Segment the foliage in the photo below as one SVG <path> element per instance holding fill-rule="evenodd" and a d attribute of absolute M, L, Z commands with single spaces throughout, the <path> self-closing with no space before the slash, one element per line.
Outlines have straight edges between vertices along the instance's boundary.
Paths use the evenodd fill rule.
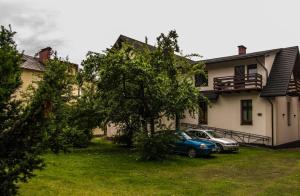
<path fill-rule="evenodd" d="M 64 128 L 63 132 L 63 136 L 65 144 L 69 145 L 70 146 L 84 148 L 82 147 L 87 147 L 90 142 L 90 141 L 92 137 L 91 133 L 88 131 L 89 132 L 84 132 L 88 130 L 83 130 L 75 128 L 76 127 L 70 127 L 68 126 Z"/>
<path fill-rule="evenodd" d="M 70 64 L 67 62 L 59 58 L 55 54 L 54 58 L 45 62 L 46 69 L 41 80 L 37 84 L 37 88 L 33 94 L 33 97 L 31 97 L 31 101 L 28 105 L 26 109 L 28 115 L 35 119 L 36 123 L 33 128 L 43 132 L 43 142 L 44 148 L 49 148 L 56 153 L 63 149 L 65 150 L 66 141 L 64 139 L 64 135 L 63 130 L 68 126 L 68 122 L 69 112 L 72 106 L 74 98 L 73 92 L 74 80 L 74 76 L 70 72 Z"/>
<path fill-rule="evenodd" d="M 0 118 L 0 195 L 14 195 L 17 191 L 16 182 L 21 181 L 25 182 L 29 178 L 33 176 L 32 171 L 35 169 L 39 169 L 43 167 L 42 161 L 38 156 L 40 150 L 37 148 L 40 142 L 40 137 L 34 131 L 26 129 L 27 125 L 30 121 L 25 119 L 24 111 L 22 110 L 20 102 L 15 99 L 15 95 L 16 91 L 21 84 L 20 74 L 21 76 L 20 66 L 22 58 L 22 54 L 17 51 L 17 47 L 13 39 L 15 33 L 11 29 L 7 29 L 1 26 L 0 37 Z"/>
<path fill-rule="evenodd" d="M 169 134 L 167 129 L 166 131 L 161 131 L 157 132 L 154 134 L 148 134 L 144 132 L 140 132 L 136 134 L 135 141 L 135 146 L 139 153 L 141 159 L 144 160 L 164 160 L 167 156 L 171 154 L 174 148 L 175 142 L 175 138 L 173 134 Z"/>
<path fill-rule="evenodd" d="M 139 121 L 135 119 L 127 119 L 124 124 L 120 124 L 120 128 L 119 128 L 117 133 L 114 137 L 113 139 L 114 143 L 126 145 L 128 147 L 132 147 L 134 142 L 134 133 L 135 135 L 138 131 L 142 131 L 140 129 L 139 122 L 138 124 Z"/>
<path fill-rule="evenodd" d="M 28 103 L 22 105 L 14 96 L 17 92 L 17 89 L 21 84 L 20 74 L 21 76 L 20 65 L 22 62 L 22 55 L 17 51 L 17 47 L 13 40 L 14 32 L 1 27 L 0 36 L 0 137 L 0 195 L 13 195 L 17 193 L 17 188 L 16 183 L 20 181 L 26 182 L 29 178 L 33 176 L 33 170 L 38 169 L 42 169 L 44 166 L 43 160 L 39 156 L 44 150 L 49 149 L 56 153 L 65 148 L 66 142 L 64 135 L 64 131 L 68 124 L 67 119 L 72 103 L 73 77 L 68 73 L 69 64 L 61 60 L 55 54 L 54 58 L 45 63 L 46 70 L 43 74 L 42 80 L 38 82 L 37 90 L 32 88 L 33 92 Z"/>
<path fill-rule="evenodd" d="M 180 51 L 177 41 L 178 36 L 176 31 L 171 31 L 168 35 L 161 34 L 157 39 L 157 48 L 153 48 L 143 47 L 135 48 L 128 43 L 120 43 L 102 53 L 88 53 L 86 60 L 83 61 L 83 72 L 86 77 L 86 81 L 92 83 L 94 95 L 92 96 L 104 107 L 100 107 L 105 114 L 106 118 L 105 122 L 118 124 L 121 128 L 120 133 L 124 134 L 124 136 L 130 145 L 133 135 L 141 130 L 146 134 L 154 134 L 156 122 L 164 116 L 172 119 L 176 118 L 177 129 L 179 124 L 179 119 L 183 117 L 184 111 L 188 110 L 192 113 L 196 111 L 198 107 L 198 102 L 200 95 L 198 90 L 194 87 L 193 80 L 194 75 L 204 73 L 202 64 L 193 62 L 190 58 L 198 55 L 177 56 L 175 53 Z M 123 139 L 122 136 L 117 139 Z"/>
<path fill-rule="evenodd" d="M 183 113 L 187 110 L 192 114 L 199 109 L 198 106 L 199 98 L 202 97 L 197 88 L 195 88 L 193 81 L 193 77 L 196 75 L 201 75 L 205 76 L 204 64 L 200 62 L 194 62 L 190 58 L 201 57 L 200 55 L 196 54 L 183 55 L 181 52 L 179 56 L 174 53 L 180 53 L 180 50 L 177 39 L 178 39 L 178 35 L 175 31 L 171 31 L 166 35 L 162 33 L 157 39 L 157 48 L 154 54 L 154 64 L 161 70 L 166 70 L 170 84 L 166 90 L 166 102 L 164 103 L 164 107 L 165 115 L 170 118 L 175 118 L 175 127 L 177 130 L 179 129 L 180 119 L 184 117 Z"/>

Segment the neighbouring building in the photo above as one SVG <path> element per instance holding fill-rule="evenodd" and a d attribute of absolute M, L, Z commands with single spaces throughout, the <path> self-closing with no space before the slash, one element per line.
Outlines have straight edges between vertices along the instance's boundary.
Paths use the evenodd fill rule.
<path fill-rule="evenodd" d="M 300 61 L 299 50 L 297 46 L 293 47 L 275 49 L 250 53 L 246 52 L 246 46 L 239 46 L 237 55 L 204 60 L 208 77 L 206 78 L 195 76 L 195 84 L 203 94 L 210 100 L 209 104 L 200 101 L 199 106 L 202 111 L 192 117 L 188 112 L 181 121 L 182 127 L 204 126 L 218 130 L 224 130 L 239 137 L 244 137 L 251 136 L 248 142 L 256 142 L 259 140 L 268 145 L 279 145 L 295 141 L 300 140 L 300 103 L 299 99 L 300 93 Z M 117 40 L 116 44 L 123 41 L 128 42 L 134 46 L 139 47 L 144 43 L 122 35 Z M 107 130 L 109 134 L 115 133 L 116 126 L 110 125 Z"/>
<path fill-rule="evenodd" d="M 23 92 L 25 92 L 27 88 L 31 85 L 35 85 L 35 82 L 40 80 L 42 77 L 43 73 L 45 70 L 45 62 L 51 58 L 52 50 L 50 47 L 45 47 L 47 48 L 42 49 L 38 52 L 36 56 L 23 55 L 23 61 L 21 65 L 21 77 L 22 83 L 21 87 L 17 90 L 16 95 L 18 99 L 22 98 L 21 96 Z M 78 65 L 73 63 L 67 62 L 70 66 L 70 72 L 75 75 L 78 71 Z M 78 95 L 78 88 L 74 86 L 74 95 Z"/>

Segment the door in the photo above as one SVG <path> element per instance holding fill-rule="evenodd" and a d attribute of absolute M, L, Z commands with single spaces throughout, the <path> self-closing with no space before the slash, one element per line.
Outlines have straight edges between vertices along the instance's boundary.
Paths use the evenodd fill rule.
<path fill-rule="evenodd" d="M 207 107 L 207 103 L 205 102 L 200 102 L 199 105 L 199 115 L 198 124 L 207 124 L 207 112 L 208 108 Z"/>
<path fill-rule="evenodd" d="M 175 133 L 176 142 L 175 143 L 175 153 L 181 154 L 186 153 L 186 143 L 185 145 L 186 140 L 181 134 L 177 133 Z"/>
<path fill-rule="evenodd" d="M 240 66 L 235 66 L 234 73 L 234 88 L 237 89 L 243 89 L 245 86 L 245 66 L 243 65 L 238 65 Z"/>

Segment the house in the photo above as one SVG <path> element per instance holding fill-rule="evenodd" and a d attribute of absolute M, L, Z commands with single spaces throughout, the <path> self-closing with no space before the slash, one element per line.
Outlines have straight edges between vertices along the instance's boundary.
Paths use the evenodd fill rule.
<path fill-rule="evenodd" d="M 52 51 L 51 47 L 47 47 L 43 49 L 42 49 L 38 52 L 36 57 L 27 55 L 23 55 L 23 57 L 21 67 L 21 77 L 22 83 L 21 87 L 17 90 L 16 95 L 17 99 L 21 99 L 22 92 L 25 92 L 27 88 L 31 85 L 35 85 L 35 82 L 39 81 L 41 78 L 45 69 L 45 62 L 50 59 L 52 52 Z M 78 65 L 73 63 L 67 63 L 69 64 L 71 69 L 70 70 L 72 74 L 73 74 L 77 73 L 78 69 Z M 78 88 L 74 87 L 74 94 L 78 94 Z"/>
<path fill-rule="evenodd" d="M 248 137 L 250 143 L 251 136 L 256 141 L 261 140 L 265 144 L 274 146 L 300 140 L 300 103 L 299 99 L 300 93 L 300 61 L 299 50 L 297 46 L 293 47 L 273 49 L 259 52 L 247 53 L 247 49 L 244 45 L 238 46 L 238 54 L 236 55 L 204 60 L 208 77 L 206 78 L 195 76 L 195 84 L 203 94 L 211 101 L 208 105 L 205 101 L 200 101 L 199 106 L 202 111 L 192 117 L 187 111 L 185 117 L 181 121 L 182 127 L 203 126 L 218 130 L 224 130 L 239 137 Z M 144 43 L 125 36 L 121 35 L 115 44 L 125 41 L 136 47 L 141 47 Z M 112 128 L 108 127 L 108 132 L 114 133 L 116 127 L 112 126 Z"/>
<path fill-rule="evenodd" d="M 279 145 L 295 141 L 300 139 L 300 104 L 299 100 L 300 90 L 299 72 L 300 66 L 299 51 L 298 47 L 281 48 L 251 53 L 246 53 L 246 46 L 238 46 L 238 54 L 233 56 L 210 59 L 204 61 L 208 75 L 207 79 L 195 76 L 195 85 L 198 86 L 200 91 L 210 99 L 210 107 L 204 102 L 198 103 L 203 112 L 193 117 L 187 114 L 185 119 L 182 119 L 182 123 L 193 124 L 203 124 L 213 128 L 220 128 L 270 138 L 266 143 L 270 145 Z"/>

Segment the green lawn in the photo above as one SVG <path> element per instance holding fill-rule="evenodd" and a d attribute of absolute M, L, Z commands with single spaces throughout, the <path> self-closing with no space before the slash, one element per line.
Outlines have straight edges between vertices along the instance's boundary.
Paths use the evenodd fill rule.
<path fill-rule="evenodd" d="M 70 153 L 57 155 L 51 154 L 44 155 L 47 165 L 45 170 L 36 172 L 37 176 L 31 179 L 28 183 L 20 184 L 20 195 L 67 195 L 300 195 L 300 151 L 294 150 L 273 150 L 257 148 L 241 148 L 240 153 L 234 154 L 221 154 L 215 155 L 210 158 L 202 158 L 190 159 L 186 157 L 175 156 L 170 160 L 163 162 L 144 162 L 136 160 L 136 155 L 125 148 L 119 147 L 103 141 L 99 139 L 95 139 L 90 147 L 86 149 L 77 149 Z"/>

